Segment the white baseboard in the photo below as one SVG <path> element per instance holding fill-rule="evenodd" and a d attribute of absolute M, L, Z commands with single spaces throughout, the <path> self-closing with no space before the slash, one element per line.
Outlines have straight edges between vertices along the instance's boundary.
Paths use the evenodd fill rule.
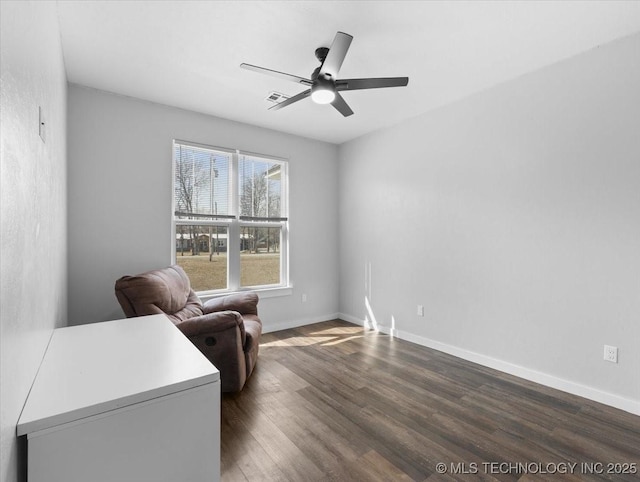
<path fill-rule="evenodd" d="M 334 320 L 340 318 L 339 313 L 333 313 L 322 316 L 315 316 L 312 318 L 292 320 L 273 324 L 263 321 L 263 333 L 267 333 L 284 330 L 326 321 Z"/>
<path fill-rule="evenodd" d="M 640 415 L 640 401 L 626 398 L 554 376 L 474 352 L 406 332 L 378 325 L 375 329 L 385 334 L 423 346 L 427 347 L 494 369 L 537 383 L 629 412 L 636 415 Z M 340 313 L 336 317 L 351 323 L 372 328 L 365 320 L 361 320 L 349 315 Z"/>

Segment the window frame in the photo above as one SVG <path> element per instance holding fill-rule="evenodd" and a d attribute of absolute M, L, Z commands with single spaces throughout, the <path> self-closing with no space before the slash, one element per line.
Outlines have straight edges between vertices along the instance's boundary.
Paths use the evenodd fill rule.
<path fill-rule="evenodd" d="M 289 276 L 289 192 L 288 159 L 276 156 L 201 144 L 189 141 L 174 139 L 172 143 L 171 222 L 171 258 L 173 263 L 178 264 L 176 241 L 177 225 L 218 226 L 227 228 L 227 287 L 223 289 L 211 289 L 196 292 L 199 297 L 204 300 L 242 291 L 260 291 L 263 297 L 287 295 L 292 293 Z M 226 154 L 230 157 L 229 171 L 228 214 L 215 216 L 210 215 L 207 220 L 205 214 L 202 218 L 190 219 L 177 219 L 176 212 L 176 145 Z M 240 183 L 239 164 L 242 156 L 279 164 L 281 182 L 280 217 L 272 220 L 265 218 L 252 218 L 240 215 Z M 261 228 L 274 228 L 280 230 L 280 281 L 276 284 L 241 286 L 241 254 L 240 243 L 242 227 Z"/>

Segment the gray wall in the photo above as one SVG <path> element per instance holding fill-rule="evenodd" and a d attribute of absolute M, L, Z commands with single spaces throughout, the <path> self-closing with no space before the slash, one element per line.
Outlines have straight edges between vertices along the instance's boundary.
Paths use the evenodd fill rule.
<path fill-rule="evenodd" d="M 222 147 L 235 148 L 289 159 L 290 197 L 290 276 L 293 287 L 293 295 L 260 299 L 260 312 L 266 331 L 335 317 L 338 309 L 337 224 L 337 146 L 178 109 L 72 85 L 69 89 L 69 275 L 70 323 L 77 324 L 121 318 L 123 314 L 114 295 L 114 281 L 121 276 L 165 266 L 171 263 L 172 142 L 173 138 Z M 307 302 L 302 303 L 302 293 L 307 294 Z"/>
<path fill-rule="evenodd" d="M 1 189 L 0 218 L 1 224 L 0 351 L 1 355 L 0 394 L 1 419 L 0 480 L 10 482 L 24 480 L 25 444 L 17 444 L 15 427 L 53 329 L 66 323 L 67 286 L 66 215 L 66 79 L 61 51 L 55 2 L 5 2 L 0 4 L 1 32 L 0 45 L 1 83 L 0 126 L 0 169 Z M 38 106 L 42 106 L 45 122 L 45 143 L 38 136 Z"/>
<path fill-rule="evenodd" d="M 358 322 L 374 318 L 387 332 L 393 329 L 401 337 L 426 344 L 640 413 L 640 134 L 640 35 L 635 35 L 525 76 L 391 128 L 340 146 L 340 310 L 345 318 Z M 619 364 L 603 362 L 603 344 L 619 347 Z M 425 317 L 417 316 L 417 305 L 425 305 Z M 365 296 L 372 309 L 367 312 Z"/>

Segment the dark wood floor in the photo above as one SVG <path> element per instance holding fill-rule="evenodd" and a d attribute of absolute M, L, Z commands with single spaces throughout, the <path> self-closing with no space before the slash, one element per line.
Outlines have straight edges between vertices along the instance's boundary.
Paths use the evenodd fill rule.
<path fill-rule="evenodd" d="M 222 481 L 282 481 L 523 480 L 640 480 L 640 417 L 474 364 L 443 353 L 370 331 L 339 320 L 263 335 L 257 367 L 241 394 L 222 396 Z"/>

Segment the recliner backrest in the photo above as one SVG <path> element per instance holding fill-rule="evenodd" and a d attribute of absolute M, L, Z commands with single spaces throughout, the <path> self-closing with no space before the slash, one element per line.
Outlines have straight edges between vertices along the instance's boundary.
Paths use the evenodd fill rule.
<path fill-rule="evenodd" d="M 176 265 L 165 268 L 151 271 L 134 276 L 125 276 L 117 280 L 115 286 L 116 296 L 127 317 L 164 313 L 175 321 L 180 321 L 199 316 L 203 314 L 202 304 L 190 285 L 189 278 L 181 267 Z"/>

